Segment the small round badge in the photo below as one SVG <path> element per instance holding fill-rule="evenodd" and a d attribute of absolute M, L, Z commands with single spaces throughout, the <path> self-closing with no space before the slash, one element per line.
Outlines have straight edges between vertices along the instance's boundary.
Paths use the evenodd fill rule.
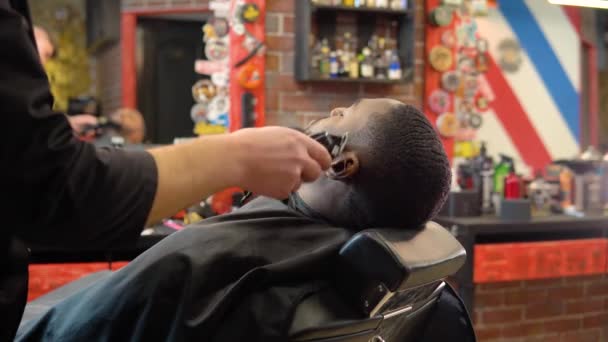
<path fill-rule="evenodd" d="M 224 18 L 214 17 L 210 22 L 217 36 L 217 37 L 221 38 L 227 35 L 229 31 L 229 25 L 228 21 Z"/>
<path fill-rule="evenodd" d="M 458 130 L 458 122 L 456 117 L 453 113 L 447 112 L 442 114 L 438 117 L 436 122 L 437 128 L 440 134 L 445 137 L 454 137 Z"/>
<path fill-rule="evenodd" d="M 248 3 L 241 6 L 239 16 L 242 21 L 242 22 L 249 23 L 253 23 L 257 21 L 260 15 L 260 10 L 258 6 L 256 4 L 252 3 Z"/>
<path fill-rule="evenodd" d="M 205 103 L 211 100 L 217 93 L 217 88 L 210 80 L 204 79 L 205 80 L 200 80 L 195 83 L 192 87 L 192 95 L 195 102 L 200 103 Z"/>
<path fill-rule="evenodd" d="M 480 95 L 476 98 L 475 103 L 476 107 L 478 111 L 483 112 L 489 109 L 489 102 L 488 98 L 482 95 Z"/>
<path fill-rule="evenodd" d="M 443 45 L 450 48 L 455 46 L 457 42 L 457 38 L 455 32 L 452 30 L 447 30 L 442 34 L 441 38 L 441 41 Z"/>
<path fill-rule="evenodd" d="M 199 103 L 197 103 L 192 106 L 190 114 L 191 118 L 192 119 L 194 123 L 202 122 L 206 121 L 206 117 L 208 112 L 208 109 L 207 104 Z"/>
<path fill-rule="evenodd" d="M 229 82 L 229 73 L 227 72 L 215 72 L 211 74 L 211 79 L 212 83 L 216 85 L 218 87 L 227 87 Z"/>
<path fill-rule="evenodd" d="M 432 48 L 429 55 L 430 65 L 436 70 L 442 72 L 448 71 L 453 65 L 453 60 L 452 51 L 448 48 L 444 46 L 439 45 Z"/>
<path fill-rule="evenodd" d="M 482 125 L 483 121 L 481 116 L 480 115 L 476 113 L 473 113 L 469 115 L 468 122 L 469 126 L 474 129 L 479 129 Z"/>
<path fill-rule="evenodd" d="M 453 16 L 452 10 L 446 6 L 439 6 L 431 11 L 430 16 L 430 22 L 436 26 L 447 26 L 451 24 Z"/>
<path fill-rule="evenodd" d="M 216 61 L 223 61 L 227 59 L 229 51 L 227 43 L 222 39 L 209 39 L 205 46 L 205 54 L 209 60 Z"/>
<path fill-rule="evenodd" d="M 442 88 L 449 92 L 455 92 L 460 87 L 461 79 L 457 71 L 448 71 L 442 75 Z"/>
<path fill-rule="evenodd" d="M 442 113 L 447 111 L 451 103 L 450 95 L 445 91 L 441 89 L 435 89 L 430 95 L 428 101 L 429 106 L 432 111 L 438 114 Z"/>

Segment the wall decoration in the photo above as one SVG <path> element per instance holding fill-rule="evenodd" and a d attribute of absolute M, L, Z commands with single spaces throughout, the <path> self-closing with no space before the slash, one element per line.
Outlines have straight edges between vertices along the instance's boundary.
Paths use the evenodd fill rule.
<path fill-rule="evenodd" d="M 429 55 L 429 60 L 432 67 L 436 70 L 442 72 L 448 71 L 453 65 L 453 60 L 452 51 L 448 48 L 444 46 L 439 45 L 432 48 L 432 49 Z"/>
<path fill-rule="evenodd" d="M 507 72 L 512 73 L 517 72 L 522 62 L 522 53 L 521 48 L 518 42 L 514 39 L 508 38 L 501 41 L 498 47 L 499 51 L 499 64 L 502 69 Z"/>

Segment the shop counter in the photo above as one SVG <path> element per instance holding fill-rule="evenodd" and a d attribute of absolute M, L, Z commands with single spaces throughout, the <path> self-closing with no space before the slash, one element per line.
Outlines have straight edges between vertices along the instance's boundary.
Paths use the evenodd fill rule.
<path fill-rule="evenodd" d="M 560 329 L 576 330 L 577 336 L 591 336 L 590 340 L 608 340 L 608 325 L 608 216 L 596 216 L 576 217 L 561 215 L 542 217 L 536 217 L 524 222 L 507 222 L 491 216 L 456 218 L 439 217 L 435 220 L 453 233 L 466 249 L 468 260 L 452 280 L 473 318 L 481 341 L 505 338 L 526 338 L 530 336 L 559 337 Z"/>

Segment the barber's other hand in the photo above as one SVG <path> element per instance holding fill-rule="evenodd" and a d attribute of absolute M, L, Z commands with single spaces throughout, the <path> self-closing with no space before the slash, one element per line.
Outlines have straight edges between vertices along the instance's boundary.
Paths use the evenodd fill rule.
<path fill-rule="evenodd" d="M 92 115 L 86 114 L 79 114 L 81 115 L 67 116 L 68 120 L 73 131 L 80 133 L 88 126 L 93 126 L 97 125 L 98 121 L 96 117 Z"/>
<path fill-rule="evenodd" d="M 281 199 L 287 198 L 291 192 L 296 191 L 303 182 L 310 182 L 316 180 L 322 172 L 330 167 L 331 158 L 328 152 L 323 146 L 306 135 L 295 130 L 283 127 L 266 127 L 262 128 L 243 129 L 229 135 L 235 149 L 236 161 L 236 168 L 238 172 L 238 186 L 258 194 Z"/>

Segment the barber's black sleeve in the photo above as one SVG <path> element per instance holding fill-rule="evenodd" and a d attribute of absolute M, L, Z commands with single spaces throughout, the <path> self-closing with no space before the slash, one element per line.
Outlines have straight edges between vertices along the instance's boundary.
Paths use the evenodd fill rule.
<path fill-rule="evenodd" d="M 17 1 L 0 0 L 0 221 L 0 235 L 15 235 L 33 243 L 57 246 L 78 246 L 82 248 L 123 245 L 133 243 L 141 232 L 155 196 L 157 172 L 154 160 L 147 152 L 127 152 L 119 150 L 98 150 L 91 145 L 75 139 L 65 115 L 51 111 L 53 100 L 45 73 L 40 63 L 34 41 L 25 0 Z"/>

